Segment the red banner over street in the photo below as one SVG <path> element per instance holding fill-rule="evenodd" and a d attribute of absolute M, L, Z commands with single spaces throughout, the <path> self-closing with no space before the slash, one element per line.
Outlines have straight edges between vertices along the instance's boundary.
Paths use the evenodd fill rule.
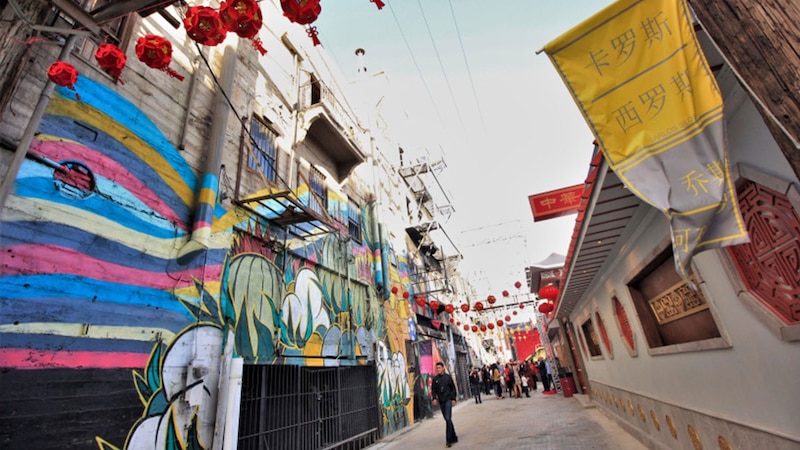
<path fill-rule="evenodd" d="M 579 208 L 584 188 L 583 184 L 572 186 L 537 194 L 529 195 L 529 201 L 535 222 L 568 215 L 577 212 Z"/>

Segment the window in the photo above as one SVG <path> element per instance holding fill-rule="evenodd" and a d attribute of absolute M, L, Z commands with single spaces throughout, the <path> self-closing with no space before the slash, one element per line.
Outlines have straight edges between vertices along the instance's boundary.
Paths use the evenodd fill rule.
<path fill-rule="evenodd" d="M 743 218 L 752 242 L 729 248 L 730 252 L 743 281 L 749 292 L 786 325 L 800 325 L 800 274 L 797 257 L 800 252 L 800 216 L 787 195 L 745 179 L 738 189 L 738 196 Z"/>
<path fill-rule="evenodd" d="M 588 349 L 590 356 L 595 357 L 602 357 L 602 354 L 599 343 L 599 338 L 595 330 L 591 319 L 587 319 L 581 326 L 583 333 Z"/>
<path fill-rule="evenodd" d="M 361 210 L 359 204 L 350 198 L 348 206 L 348 233 L 351 238 L 358 243 L 362 243 L 361 218 Z"/>
<path fill-rule="evenodd" d="M 324 216 L 327 212 L 327 190 L 325 182 L 325 177 L 319 170 L 312 166 L 310 167 L 309 174 L 309 196 L 308 205 L 310 209 Z"/>
<path fill-rule="evenodd" d="M 635 351 L 635 342 L 632 329 L 629 320 L 628 316 L 623 306 L 617 298 L 612 297 L 616 321 L 621 335 L 629 351 L 631 352 Z"/>
<path fill-rule="evenodd" d="M 600 316 L 599 312 L 595 312 L 595 319 L 600 333 L 600 337 L 609 356 L 613 358 L 612 346 L 603 321 L 601 316 Z"/>
<path fill-rule="evenodd" d="M 649 347 L 654 348 L 705 340 L 722 337 L 721 336 L 702 291 L 694 289 L 676 272 L 671 248 L 667 248 L 636 276 L 628 285 L 640 321 Z M 691 278 L 695 285 L 700 286 L 698 281 L 693 274 Z"/>
<path fill-rule="evenodd" d="M 248 157 L 248 167 L 262 174 L 267 181 L 276 182 L 277 156 L 277 151 L 275 141 L 277 137 L 275 132 L 268 127 L 262 120 L 255 116 L 251 120 L 251 128 L 250 132 L 252 139 L 253 148 Z"/>

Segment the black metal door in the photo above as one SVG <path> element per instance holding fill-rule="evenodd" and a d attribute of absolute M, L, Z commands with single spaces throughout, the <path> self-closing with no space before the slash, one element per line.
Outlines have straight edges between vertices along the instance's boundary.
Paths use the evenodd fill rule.
<path fill-rule="evenodd" d="M 239 427 L 238 450 L 272 450 L 363 449 L 378 440 L 380 413 L 378 406 L 377 373 L 374 365 L 346 367 L 314 367 L 283 365 L 245 365 L 243 375 Z"/>

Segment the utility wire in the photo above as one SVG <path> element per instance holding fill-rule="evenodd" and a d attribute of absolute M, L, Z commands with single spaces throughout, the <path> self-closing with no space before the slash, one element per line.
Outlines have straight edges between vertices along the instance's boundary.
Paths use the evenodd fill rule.
<path fill-rule="evenodd" d="M 477 93 L 466 53 L 464 47 L 462 39 L 451 0 L 448 0 L 449 5 L 459 42 L 459 43 L 469 78 L 472 91 L 476 104 L 481 124 L 485 135 L 486 133 L 486 126 L 480 102 Z"/>
<path fill-rule="evenodd" d="M 392 6 L 392 2 L 387 3 L 404 42 L 413 62 L 422 81 L 429 98 L 438 118 L 440 123 L 444 127 L 444 121 L 435 101 L 434 101 L 432 93 L 416 59 L 398 19 Z"/>
<path fill-rule="evenodd" d="M 427 31 L 435 52 L 436 56 L 444 77 L 449 93 L 454 105 L 463 131 L 466 132 L 466 128 L 453 92 L 452 87 L 446 72 L 441 58 L 430 28 L 429 24 L 420 0 L 417 0 Z"/>

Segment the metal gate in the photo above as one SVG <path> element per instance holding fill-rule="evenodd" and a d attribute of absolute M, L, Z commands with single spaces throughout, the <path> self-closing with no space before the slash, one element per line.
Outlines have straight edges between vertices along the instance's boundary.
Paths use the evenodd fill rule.
<path fill-rule="evenodd" d="M 343 367 L 314 367 L 283 365 L 245 365 L 243 376 L 239 427 L 238 450 L 306 450 L 329 449 L 355 450 L 364 448 L 376 442 L 379 437 L 380 412 L 378 406 L 377 373 L 374 365 Z"/>

